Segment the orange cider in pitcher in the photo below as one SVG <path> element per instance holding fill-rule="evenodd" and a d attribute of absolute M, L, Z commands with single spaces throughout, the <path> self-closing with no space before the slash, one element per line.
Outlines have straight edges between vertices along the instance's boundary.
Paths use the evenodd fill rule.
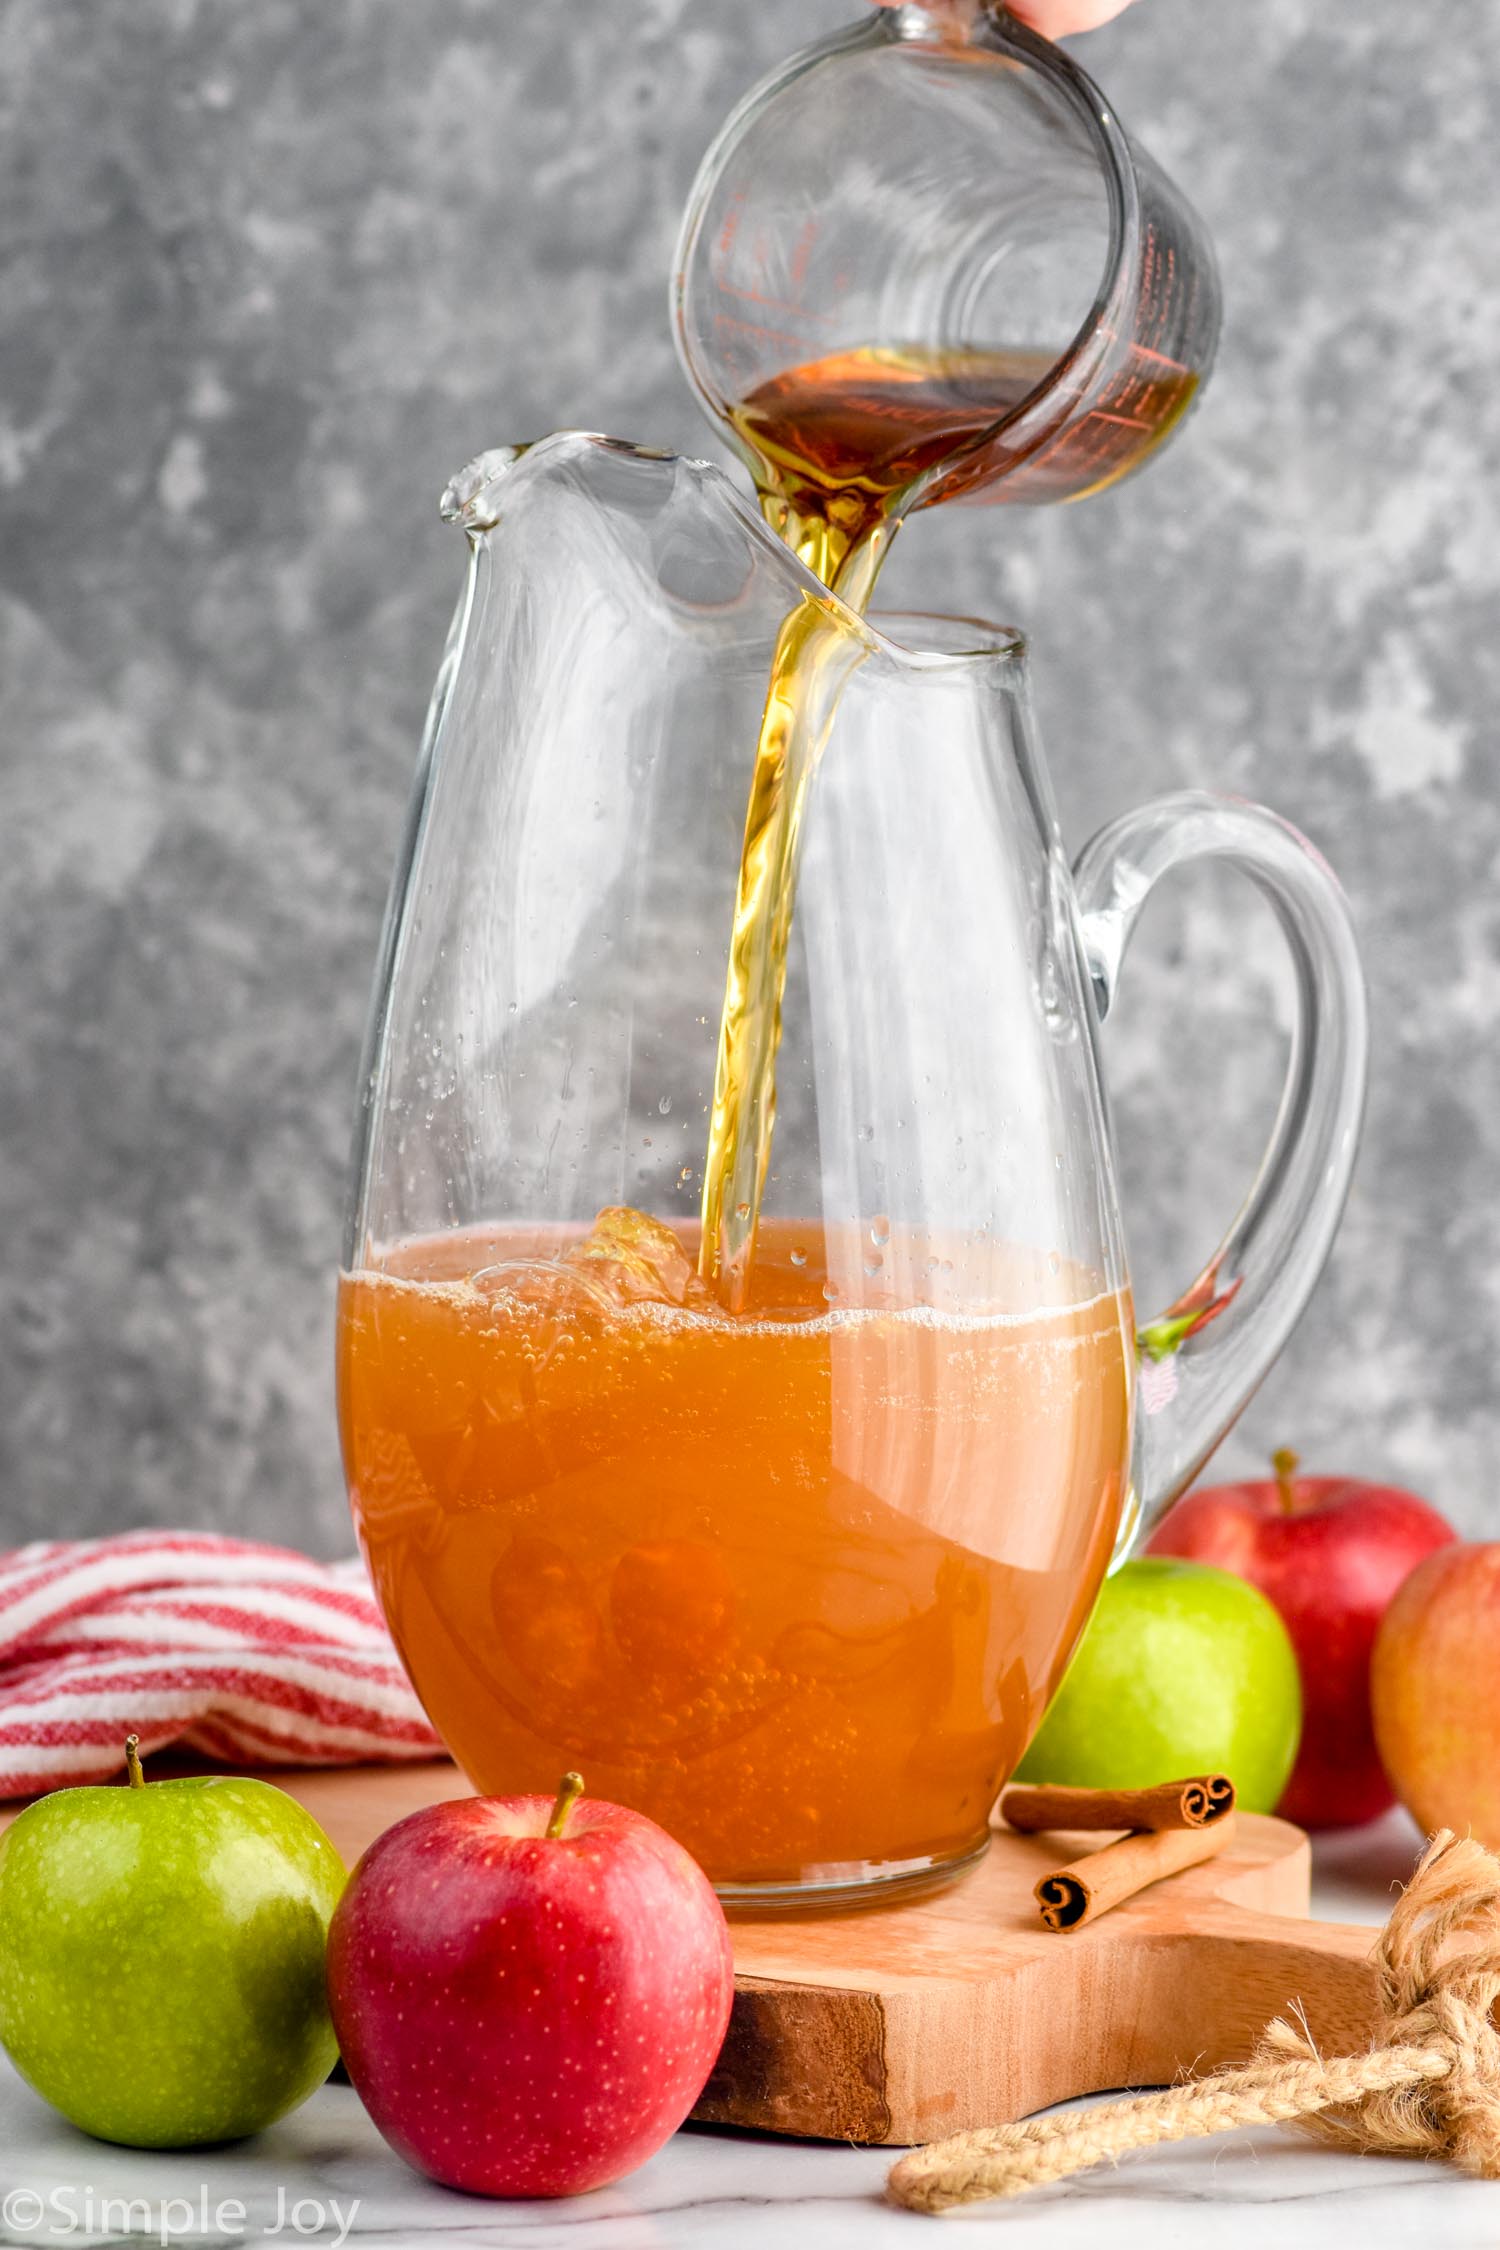
<path fill-rule="evenodd" d="M 696 1275 L 696 1239 L 636 1212 L 605 1212 L 592 1230 L 475 1230 L 404 1242 L 341 1281 L 339 1387 L 346 1466 L 357 1523 L 387 1618 L 425 1706 L 469 1776 L 486 1793 L 551 1792 L 565 1768 L 582 1769 L 591 1792 L 647 1811 L 731 1891 L 945 1867 L 979 1846 L 996 1791 L 1020 1758 L 1084 1623 L 1116 1533 L 1128 1464 L 1132 1330 L 1128 1299 L 1056 1261 L 982 1244 L 919 1240 L 883 1223 L 840 1231 L 765 1220 L 744 1302 L 729 1310 Z"/>

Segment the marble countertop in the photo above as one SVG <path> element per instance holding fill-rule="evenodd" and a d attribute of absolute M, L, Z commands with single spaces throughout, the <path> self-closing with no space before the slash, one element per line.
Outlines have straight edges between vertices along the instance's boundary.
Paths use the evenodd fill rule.
<path fill-rule="evenodd" d="M 887 2250 L 939 2225 L 998 2243 L 1023 2233 L 1028 2250 L 1170 2250 L 1173 2245 L 1259 2250 L 1271 2232 L 1278 2250 L 1321 2250 L 1330 2237 L 1358 2237 L 1361 2250 L 1405 2250 L 1415 2240 L 1442 2250 L 1493 2250 L 1500 2241 L 1500 2185 L 1468 2181 L 1436 2165 L 1334 2154 L 1273 2129 L 1152 2153 L 1017 2202 L 934 2222 L 894 2210 L 881 2199 L 888 2152 L 803 2144 L 690 2128 L 623 2185 L 566 2203 L 489 2204 L 449 2193 L 420 2180 L 383 2146 L 351 2090 L 332 2085 L 255 2143 L 179 2155 L 117 2150 L 84 2139 L 46 2109 L 0 2061 L 0 2243 L 33 2246 L 138 2242 L 192 2246 L 316 2243 L 355 2250 L 441 2238 L 479 2250 L 663 2250 L 704 2243 L 731 2250 Z M 1326 1917 L 1379 1924 L 1417 1849 L 1416 1831 L 1397 1814 L 1367 1830 L 1321 1841 L 1313 1910 Z"/>

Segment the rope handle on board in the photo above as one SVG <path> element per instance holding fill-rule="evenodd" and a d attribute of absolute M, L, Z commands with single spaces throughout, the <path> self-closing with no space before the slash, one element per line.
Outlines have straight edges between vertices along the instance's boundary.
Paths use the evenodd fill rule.
<path fill-rule="evenodd" d="M 1266 2027 L 1251 2063 L 1166 2089 L 1096 2107 L 958 2135 L 901 2157 L 888 2176 L 888 2192 L 899 2205 L 931 2215 L 987 2199 L 1013 2197 L 1137 2149 L 1252 2125 L 1285 2122 L 1343 2148 L 1361 2152 L 1446 2157 L 1473 2177 L 1500 2178 L 1500 2036 L 1490 2016 L 1500 1991 L 1500 1859 L 1473 1840 L 1442 1830 L 1429 1843 L 1376 1944 L 1380 2027 L 1365 2055 L 1323 2060 L 1304 2024 L 1278 2019 Z"/>

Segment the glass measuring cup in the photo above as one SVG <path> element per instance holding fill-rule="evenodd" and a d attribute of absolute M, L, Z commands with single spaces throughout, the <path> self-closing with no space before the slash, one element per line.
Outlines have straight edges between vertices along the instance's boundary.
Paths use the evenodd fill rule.
<path fill-rule="evenodd" d="M 1101 490 L 1135 469 L 1181 424 L 1211 368 L 1221 316 L 1213 249 L 1197 216 L 1070 57 L 986 0 L 916 0 L 885 9 L 795 56 L 740 103 L 707 153 L 690 197 L 675 259 L 673 319 L 681 360 L 702 402 L 752 468 L 770 524 L 854 607 L 863 606 L 894 528 L 907 512 L 942 501 L 1062 502 Z"/>

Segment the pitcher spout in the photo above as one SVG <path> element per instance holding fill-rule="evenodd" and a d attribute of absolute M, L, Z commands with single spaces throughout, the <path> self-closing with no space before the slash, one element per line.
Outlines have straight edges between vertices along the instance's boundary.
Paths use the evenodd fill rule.
<path fill-rule="evenodd" d="M 650 464 L 675 464 L 679 458 L 670 451 L 586 431 L 562 431 L 541 439 L 487 449 L 474 457 L 450 481 L 440 497 L 439 510 L 443 521 L 456 523 L 475 536 L 496 529 L 500 520 L 500 500 L 517 464 L 528 455 L 554 456 L 560 463 L 593 453 L 620 456 Z M 707 468 L 708 464 L 686 463 L 687 468 Z"/>
<path fill-rule="evenodd" d="M 448 483 L 439 500 L 439 512 L 444 522 L 456 523 L 472 534 L 493 530 L 499 522 L 499 495 L 512 467 L 530 450 L 529 443 L 489 448 L 471 459 Z"/>

